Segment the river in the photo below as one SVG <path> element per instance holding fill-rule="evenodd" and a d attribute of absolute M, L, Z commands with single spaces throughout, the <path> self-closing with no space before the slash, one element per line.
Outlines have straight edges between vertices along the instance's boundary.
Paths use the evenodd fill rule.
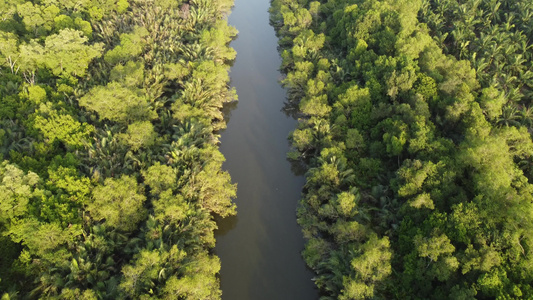
<path fill-rule="evenodd" d="M 233 181 L 237 183 L 237 216 L 219 222 L 219 230 L 215 233 L 217 241 L 215 251 L 221 260 L 221 286 L 223 300 L 318 300 L 318 293 L 312 281 L 313 274 L 306 266 L 300 254 L 304 244 L 300 227 L 296 223 L 296 209 L 304 181 L 303 176 L 293 174 L 290 163 L 285 159 L 288 148 L 287 135 L 296 127 L 296 121 L 282 112 L 286 96 L 278 81 L 281 75 L 278 70 L 281 62 L 277 49 L 277 38 L 269 22 L 269 0 L 237 0 L 228 22 L 239 30 L 239 36 L 231 45 L 237 52 L 237 58 L 231 70 L 232 85 L 238 90 L 239 102 L 231 111 L 227 129 L 222 132 L 220 149 L 227 159 L 222 168 L 229 171 Z"/>

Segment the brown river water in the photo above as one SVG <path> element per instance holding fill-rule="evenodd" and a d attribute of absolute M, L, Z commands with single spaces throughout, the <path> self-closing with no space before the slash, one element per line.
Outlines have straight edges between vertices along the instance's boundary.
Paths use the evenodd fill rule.
<path fill-rule="evenodd" d="M 230 172 L 233 182 L 239 184 L 236 201 L 238 216 L 219 221 L 219 230 L 215 233 L 217 241 L 215 252 L 220 257 L 222 265 L 221 277 L 222 300 L 318 300 L 318 293 L 312 281 L 313 274 L 306 266 L 300 254 L 303 248 L 304 242 L 300 228 L 296 222 L 296 209 L 304 181 L 303 175 L 296 175 L 286 157 L 289 146 L 286 136 L 296 127 L 296 121 L 282 111 L 287 93 L 279 85 L 280 74 L 278 70 L 281 61 L 277 49 L 277 38 L 269 22 L 269 0 L 237 0 L 228 22 L 239 30 L 239 36 L 231 45 L 237 52 L 237 58 L 231 70 L 232 87 L 236 87 L 240 102 L 227 108 L 228 126 L 222 133 L 220 149 L 227 159 L 222 168 Z"/>

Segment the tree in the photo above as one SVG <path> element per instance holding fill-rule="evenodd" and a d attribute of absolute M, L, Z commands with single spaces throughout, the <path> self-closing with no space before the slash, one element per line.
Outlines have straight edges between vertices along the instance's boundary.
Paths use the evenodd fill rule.
<path fill-rule="evenodd" d="M 145 38 L 148 34 L 148 31 L 143 27 L 136 27 L 132 33 L 125 33 L 120 35 L 120 45 L 118 45 L 113 49 L 105 53 L 104 58 L 108 63 L 112 64 L 116 64 L 120 62 L 125 62 L 131 59 L 140 55 L 143 50 L 145 43 Z"/>
<path fill-rule="evenodd" d="M 111 81 L 115 81 L 120 83 L 126 87 L 137 87 L 142 85 L 145 76 L 144 69 L 144 65 L 142 62 L 128 61 L 125 65 L 119 64 L 113 67 L 111 71 L 110 78 Z"/>
<path fill-rule="evenodd" d="M 93 290 L 89 290 L 71 289 L 67 288 L 62 290 L 61 295 L 56 299 L 75 300 L 94 300 L 98 299 L 96 294 Z"/>
<path fill-rule="evenodd" d="M 171 167 L 166 165 L 162 165 L 158 162 L 151 166 L 146 170 L 141 172 L 144 178 L 145 183 L 149 185 L 152 193 L 157 195 L 169 189 L 174 189 L 176 186 L 177 178 L 177 174 L 176 170 Z"/>
<path fill-rule="evenodd" d="M 79 148 L 88 143 L 89 141 L 89 137 L 94 131 L 94 126 L 85 123 L 83 124 L 68 114 L 59 112 L 51 107 L 50 102 L 45 104 L 40 104 L 39 113 L 35 118 L 35 128 L 41 131 L 47 142 L 52 143 L 56 140 L 60 141 L 69 147 L 75 148 Z M 30 98 L 35 98 L 34 96 L 30 93 Z"/>
<path fill-rule="evenodd" d="M 51 70 L 55 76 L 66 76 L 70 75 L 80 77 L 85 75 L 88 65 L 93 59 L 102 55 L 103 49 L 103 44 L 86 45 L 88 38 L 84 36 L 83 32 L 67 28 L 62 30 L 58 33 L 47 37 L 45 41 L 43 64 Z"/>
<path fill-rule="evenodd" d="M 25 264 L 29 264 L 34 259 L 40 259 L 44 263 L 38 267 L 42 270 L 51 265 L 62 266 L 70 260 L 72 254 L 64 247 L 69 244 L 73 244 L 76 238 L 81 235 L 82 231 L 80 226 L 76 225 L 66 228 L 62 228 L 58 223 L 44 223 L 30 217 L 19 221 L 13 224 L 7 232 L 15 243 L 21 243 L 25 246 L 27 250 L 23 251 L 19 260 Z"/>
<path fill-rule="evenodd" d="M 0 31 L 0 43 L 2 46 L 0 49 L 0 66 L 8 66 L 13 74 L 19 70 L 16 66 L 19 54 L 18 47 L 18 39 L 16 35 L 12 33 Z"/>
<path fill-rule="evenodd" d="M 59 14 L 60 10 L 57 6 L 53 5 L 46 6 L 42 6 L 37 4 L 35 5 L 30 2 L 26 2 L 23 4 L 17 5 L 17 12 L 22 18 L 24 24 L 27 30 L 37 36 L 40 35 L 44 35 L 52 29 L 54 22 L 54 18 Z"/>
<path fill-rule="evenodd" d="M 386 82 L 387 86 L 387 93 L 392 99 L 396 99 L 397 95 L 402 92 L 410 90 L 417 79 L 416 73 L 414 67 L 411 65 L 407 65 L 409 66 L 403 68 L 399 71 L 395 70 L 391 73 Z"/>
<path fill-rule="evenodd" d="M 479 101 L 481 107 L 489 120 L 493 121 L 497 119 L 498 117 L 502 115 L 502 108 L 506 102 L 505 96 L 494 87 L 490 87 L 488 88 L 484 88 L 480 97 Z"/>
<path fill-rule="evenodd" d="M 116 82 L 112 82 L 104 86 L 98 86 L 92 89 L 84 96 L 79 101 L 80 105 L 88 109 L 97 113 L 101 119 L 105 119 L 125 124 L 137 121 L 143 121 L 152 119 L 156 116 L 150 107 L 147 99 L 142 94 L 140 90 L 125 87 Z"/>
<path fill-rule="evenodd" d="M 349 120 L 350 126 L 360 130 L 366 130 L 370 124 L 370 115 L 372 107 L 370 92 L 368 88 L 360 88 L 357 84 L 349 87 L 346 91 L 338 96 L 338 101 L 335 102 L 334 107 L 336 114 L 342 114 Z"/>
<path fill-rule="evenodd" d="M 32 40 L 27 44 L 20 45 L 21 65 L 24 71 L 36 71 L 38 67 L 44 66 L 50 69 L 54 75 L 63 77 L 76 76 L 84 76 L 90 62 L 95 58 L 102 55 L 103 44 L 86 45 L 88 39 L 79 31 L 68 28 L 62 30 L 58 33 L 46 37 L 44 47 L 36 40 Z"/>
<path fill-rule="evenodd" d="M 193 191 L 198 192 L 198 201 L 203 208 L 211 212 L 213 212 L 223 217 L 236 214 L 235 213 L 236 206 L 230 200 L 236 196 L 236 186 L 232 183 L 228 173 L 220 171 L 223 159 L 222 155 L 217 152 L 213 160 L 206 162 L 202 170 L 193 178 L 189 184 Z"/>
<path fill-rule="evenodd" d="M 390 243 L 387 237 L 380 239 L 374 234 L 370 236 L 369 240 L 361 246 L 360 250 L 361 255 L 356 257 L 351 260 L 351 265 L 355 273 L 354 277 L 345 277 L 343 281 L 343 289 L 339 299 L 347 300 L 350 299 L 365 299 L 374 296 L 374 290 L 377 284 L 386 279 L 391 273 L 391 269 L 390 262 L 392 255 L 390 251 Z"/>
<path fill-rule="evenodd" d="M 133 151 L 137 151 L 142 148 L 147 148 L 154 145 L 157 138 L 157 134 L 154 130 L 154 126 L 148 121 L 141 122 L 135 122 L 129 125 L 126 133 L 121 136 L 121 138 L 124 142 L 130 146 Z"/>
<path fill-rule="evenodd" d="M 0 165 L 0 211 L 1 257 L 1 297 L 46 299 L 157 298 L 219 299 L 221 293 L 217 274 L 221 268 L 217 257 L 212 254 L 216 224 L 212 214 L 228 215 L 236 212 L 231 200 L 236 192 L 227 172 L 221 170 L 223 158 L 217 148 L 217 131 L 226 124 L 221 110 L 223 103 L 237 99 L 235 91 L 229 88 L 229 62 L 235 54 L 228 44 L 237 32 L 224 20 L 234 0 L 206 1 L 48 0 L 44 1 L 0 0 L 0 157 L 8 160 Z"/>
<path fill-rule="evenodd" d="M 150 251 L 148 250 L 144 250 L 137 254 L 132 264 L 124 266 L 121 271 L 124 275 L 124 279 L 120 285 L 126 295 L 133 298 L 139 297 L 143 292 L 146 293 L 152 288 L 154 284 L 161 275 L 161 273 L 164 269 L 163 264 L 166 259 L 167 253 L 161 253 L 157 250 Z"/>
<path fill-rule="evenodd" d="M 160 221 L 170 224 L 177 224 L 181 221 L 185 219 L 190 214 L 192 205 L 186 201 L 182 195 L 174 195 L 170 189 L 167 189 L 159 195 L 159 199 L 153 200 L 155 218 Z"/>
<path fill-rule="evenodd" d="M 139 222 L 145 218 L 146 211 L 143 205 L 146 199 L 137 183 L 135 179 L 126 175 L 122 175 L 119 179 L 108 178 L 104 181 L 104 185 L 95 187 L 92 194 L 93 199 L 87 208 L 93 218 L 98 221 L 104 221 L 106 225 L 122 231 L 130 231 L 134 230 Z"/>
<path fill-rule="evenodd" d="M 187 263 L 183 269 L 183 277 L 173 276 L 168 279 L 163 289 L 163 299 L 173 299 L 184 298 L 194 300 L 215 300 L 220 299 L 221 293 L 218 289 L 219 283 L 218 279 L 212 276 L 220 271 L 220 262 L 218 258 L 207 254 L 207 253 L 203 251 L 194 256 L 193 259 Z"/>
<path fill-rule="evenodd" d="M 218 20 L 214 26 L 208 30 L 204 30 L 201 34 L 200 40 L 202 44 L 209 48 L 213 50 L 217 58 L 222 61 L 230 61 L 235 59 L 236 53 L 232 48 L 228 47 L 229 42 L 237 35 L 237 30 L 233 27 L 228 25 L 226 21 L 222 20 Z"/>
<path fill-rule="evenodd" d="M 40 181 L 38 175 L 32 172 L 28 172 L 27 174 L 14 165 L 8 164 L 6 160 L 0 164 L 0 176 L 1 180 L 0 185 L 0 224 L 6 225 L 23 217 L 28 213 L 30 202 L 32 198 L 42 195 L 43 191 L 38 188 L 37 185 Z"/>

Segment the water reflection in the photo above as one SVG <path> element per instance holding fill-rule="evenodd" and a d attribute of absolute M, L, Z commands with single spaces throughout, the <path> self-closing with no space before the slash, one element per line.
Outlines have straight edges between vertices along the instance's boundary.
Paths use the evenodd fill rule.
<path fill-rule="evenodd" d="M 291 172 L 297 176 L 303 176 L 308 171 L 308 167 L 307 166 L 304 162 L 299 160 L 295 160 L 289 159 L 287 157 L 287 161 L 290 163 L 291 167 Z"/>
<path fill-rule="evenodd" d="M 283 109 L 282 107 L 281 111 L 288 117 L 290 117 L 296 120 L 300 117 L 301 117 L 301 115 L 298 110 L 298 104 L 293 101 L 292 102 L 288 100 L 284 103 Z"/>
<path fill-rule="evenodd" d="M 224 104 L 222 109 L 221 110 L 224 116 L 224 121 L 228 124 L 230 120 L 232 113 L 237 107 L 238 103 L 238 101 L 231 101 L 233 102 L 226 103 Z M 219 132 L 222 132 L 226 129 L 224 129 Z"/>
<path fill-rule="evenodd" d="M 215 233 L 218 236 L 223 236 L 233 229 L 234 229 L 238 222 L 238 216 L 231 216 L 224 218 L 218 217 L 220 216 L 215 216 L 215 218 L 214 218 L 217 223 L 218 227 Z"/>

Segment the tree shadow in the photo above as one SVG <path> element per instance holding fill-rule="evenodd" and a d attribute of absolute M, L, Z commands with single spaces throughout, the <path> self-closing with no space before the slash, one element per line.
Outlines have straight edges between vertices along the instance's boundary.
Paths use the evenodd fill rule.
<path fill-rule="evenodd" d="M 224 103 L 222 108 L 221 111 L 223 115 L 225 124 L 227 125 L 229 122 L 231 118 L 233 110 L 237 109 L 238 101 L 230 101 L 232 102 Z M 223 129 L 222 129 L 218 132 L 221 133 L 223 132 L 227 129 L 225 128 Z"/>
<path fill-rule="evenodd" d="M 281 110 L 286 116 L 291 118 L 295 120 L 297 120 L 303 116 L 299 110 L 299 106 L 297 102 L 296 104 L 296 101 L 290 101 L 287 97 L 284 103 L 284 105 Z"/>
<path fill-rule="evenodd" d="M 227 234 L 230 231 L 235 228 L 238 222 L 238 218 L 237 215 L 223 218 L 217 215 L 213 218 L 217 224 L 218 228 L 214 231 L 215 236 L 223 236 Z"/>
<path fill-rule="evenodd" d="M 308 167 L 303 161 L 299 160 L 294 160 L 287 158 L 287 160 L 290 164 L 292 173 L 296 176 L 304 176 L 308 170 Z"/>

